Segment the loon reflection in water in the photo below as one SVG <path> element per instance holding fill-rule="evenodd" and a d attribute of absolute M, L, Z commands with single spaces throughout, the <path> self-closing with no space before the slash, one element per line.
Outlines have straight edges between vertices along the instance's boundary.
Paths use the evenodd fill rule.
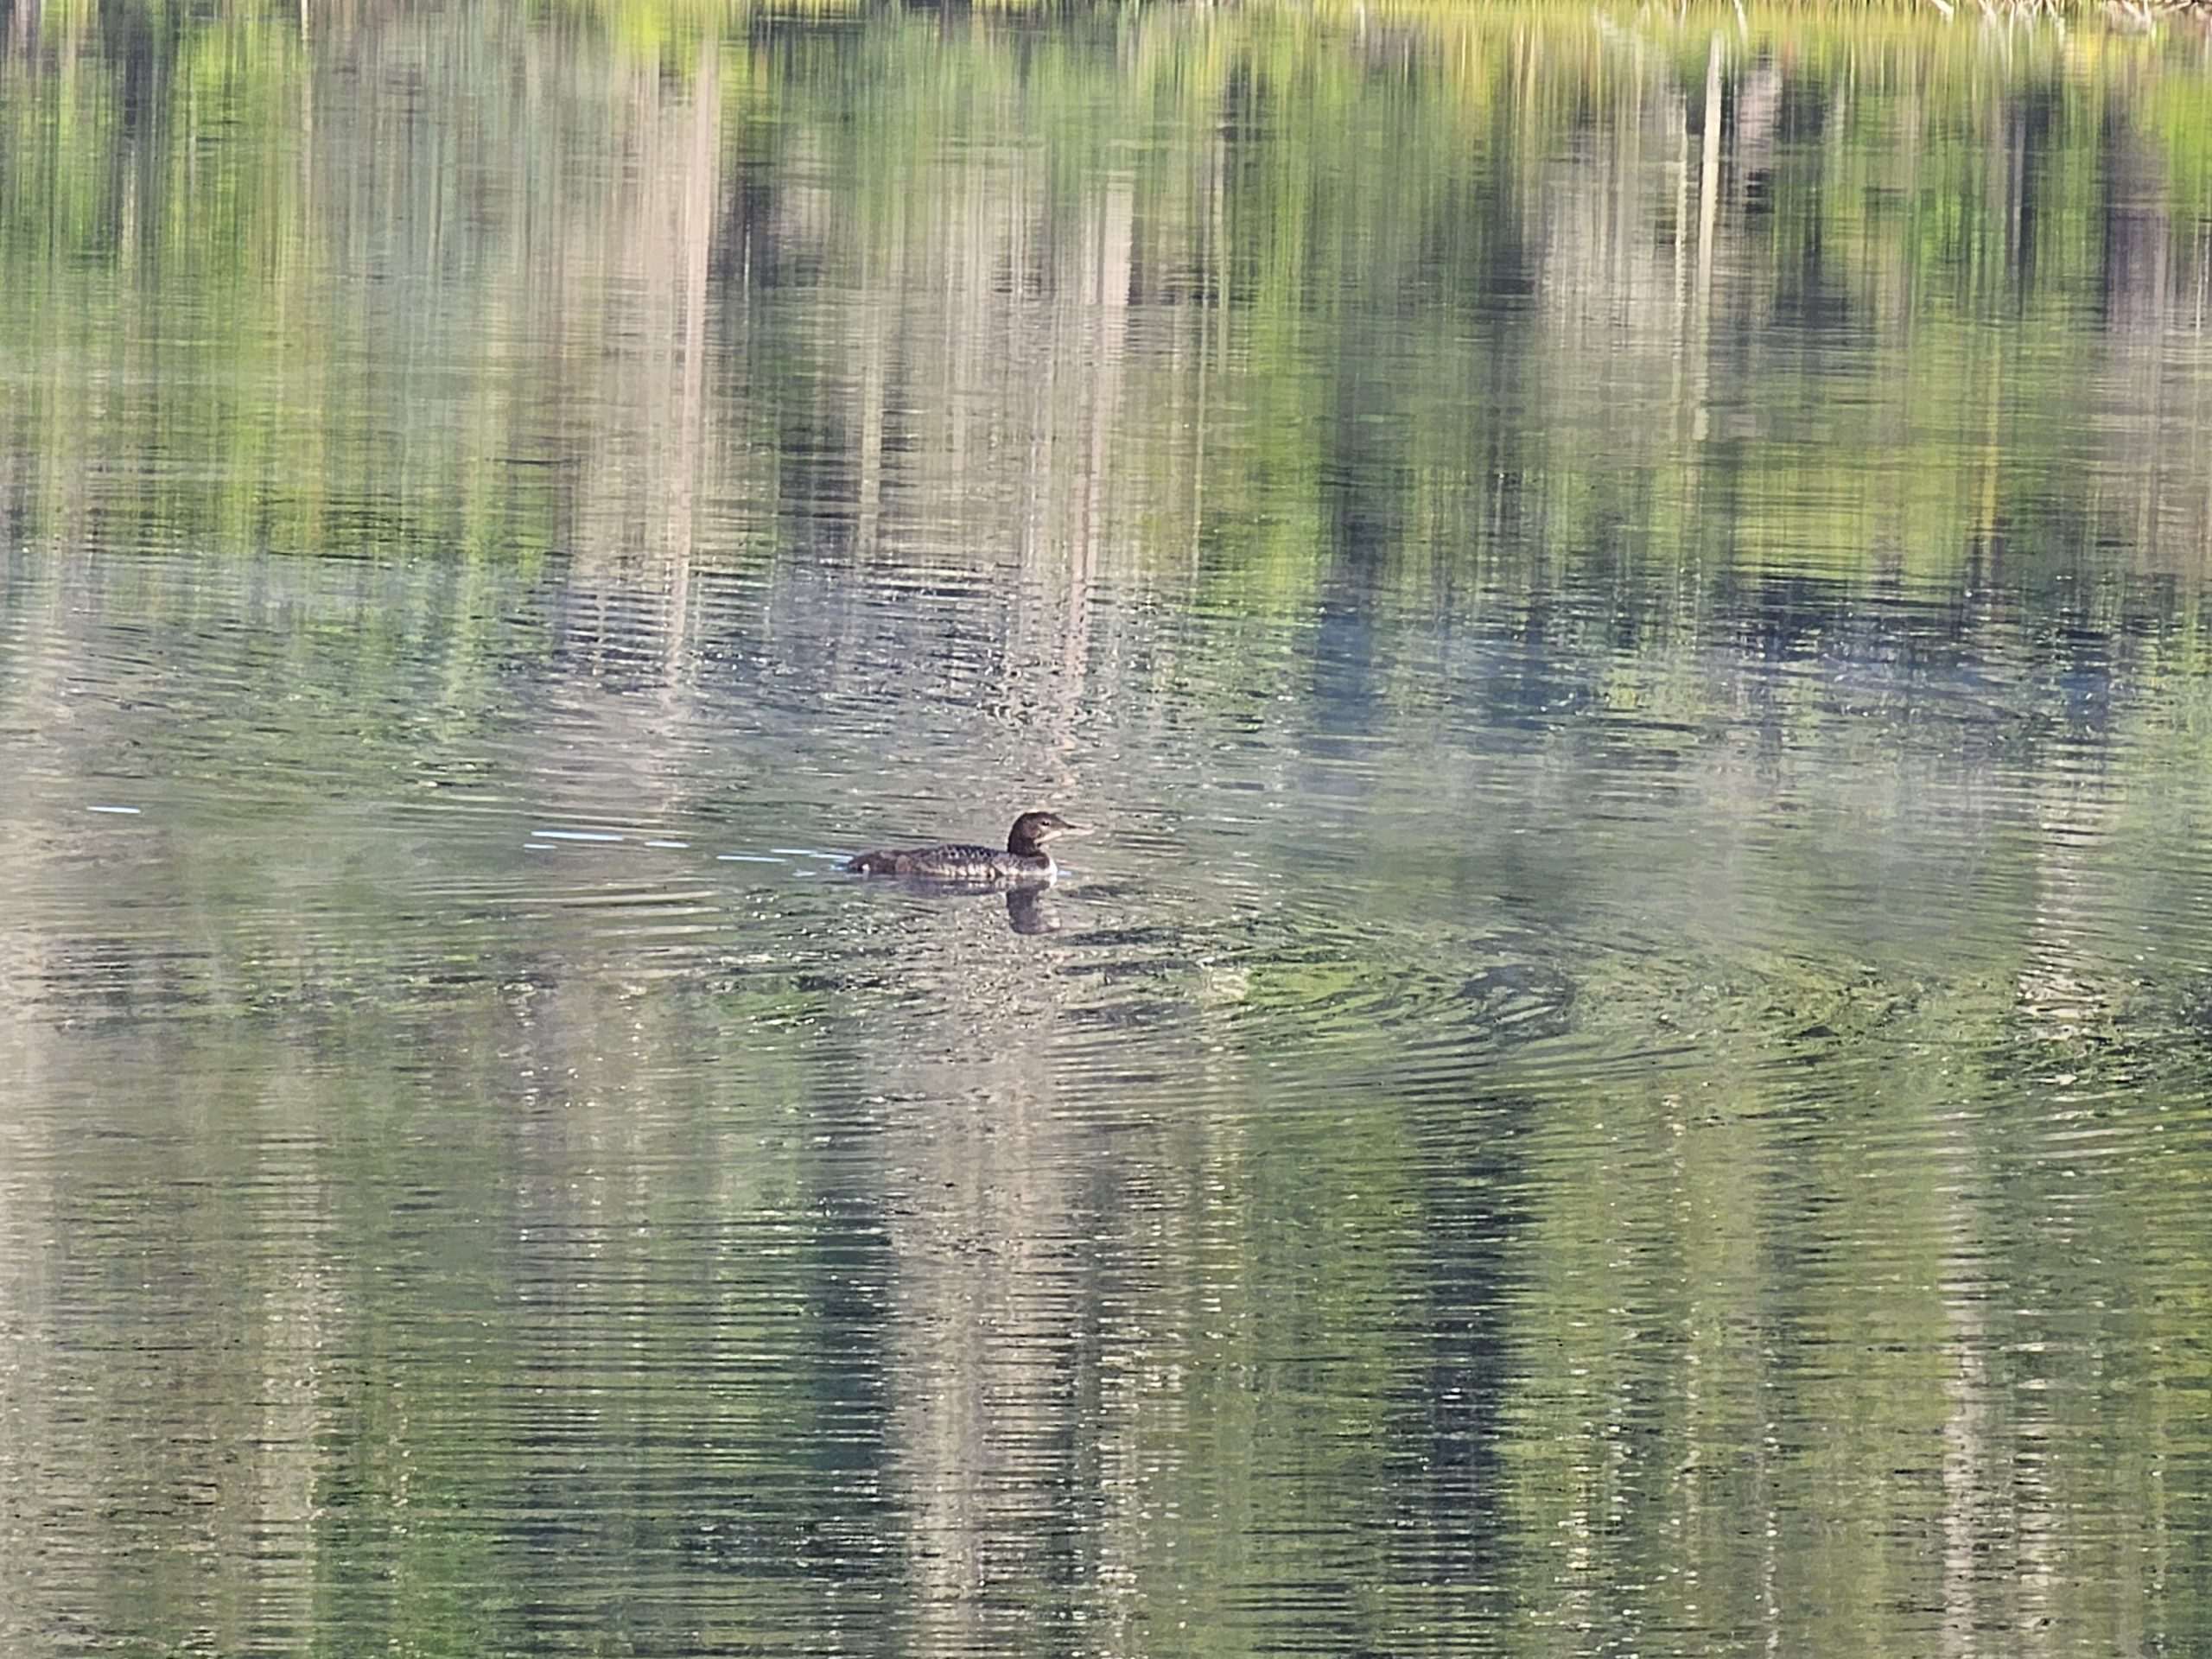
<path fill-rule="evenodd" d="M 973 843 L 944 843 L 920 848 L 875 849 L 859 854 L 843 867 L 851 873 L 865 875 L 891 875 L 948 885 L 1001 887 L 1050 885 L 1059 871 L 1046 845 L 1055 838 L 1089 833 L 1052 812 L 1033 811 L 1022 814 L 1013 824 L 1004 851 Z"/>

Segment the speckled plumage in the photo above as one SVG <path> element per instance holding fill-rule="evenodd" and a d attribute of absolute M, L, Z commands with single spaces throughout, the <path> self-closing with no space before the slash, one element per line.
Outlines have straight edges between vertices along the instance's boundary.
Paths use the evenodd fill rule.
<path fill-rule="evenodd" d="M 996 886 L 1045 884 L 1055 879 L 1058 869 L 1046 846 L 1052 838 L 1086 832 L 1052 812 L 1027 812 L 1014 821 L 1004 850 L 973 843 L 943 843 L 918 848 L 873 849 L 856 855 L 844 866 L 849 872 L 864 875 L 893 875 L 932 880 Z"/>

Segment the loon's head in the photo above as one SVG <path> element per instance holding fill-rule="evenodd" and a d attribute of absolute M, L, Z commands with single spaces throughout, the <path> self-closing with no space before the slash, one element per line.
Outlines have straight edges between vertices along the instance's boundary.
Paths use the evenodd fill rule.
<path fill-rule="evenodd" d="M 1007 851 L 1017 855 L 1036 856 L 1044 855 L 1046 843 L 1058 837 L 1088 834 L 1087 830 L 1053 813 L 1032 811 L 1022 815 L 1014 823 L 1008 836 Z"/>

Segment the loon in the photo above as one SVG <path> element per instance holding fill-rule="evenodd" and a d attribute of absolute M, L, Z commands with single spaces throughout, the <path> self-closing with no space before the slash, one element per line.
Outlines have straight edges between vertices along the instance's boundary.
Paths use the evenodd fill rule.
<path fill-rule="evenodd" d="M 978 844 L 948 843 L 911 849 L 875 849 L 860 854 L 842 867 L 849 872 L 864 875 L 893 875 L 940 881 L 997 886 L 1049 885 L 1059 872 L 1045 843 L 1057 837 L 1090 833 L 1054 813 L 1034 811 L 1022 814 L 1013 824 L 1004 852 Z"/>

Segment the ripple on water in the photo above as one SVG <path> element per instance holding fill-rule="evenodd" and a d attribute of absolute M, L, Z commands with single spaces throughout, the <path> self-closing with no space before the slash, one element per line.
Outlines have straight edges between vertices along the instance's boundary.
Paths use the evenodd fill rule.
<path fill-rule="evenodd" d="M 1906 29 L 1873 51 L 1656 20 L 1326 23 L 1145 8 L 1111 24 L 901 16 L 665 32 L 458 3 L 243 31 L 204 8 L 8 10 L 0 227 L 0 1648 L 902 1651 L 2201 1651 L 2203 1641 L 2212 897 L 2203 746 L 2202 407 L 2183 35 Z M 947 899 L 835 875 L 836 850 L 906 836 L 988 840 L 1044 804 L 1107 830 L 1052 892 Z M 158 209 L 188 178 L 216 238 Z"/>

